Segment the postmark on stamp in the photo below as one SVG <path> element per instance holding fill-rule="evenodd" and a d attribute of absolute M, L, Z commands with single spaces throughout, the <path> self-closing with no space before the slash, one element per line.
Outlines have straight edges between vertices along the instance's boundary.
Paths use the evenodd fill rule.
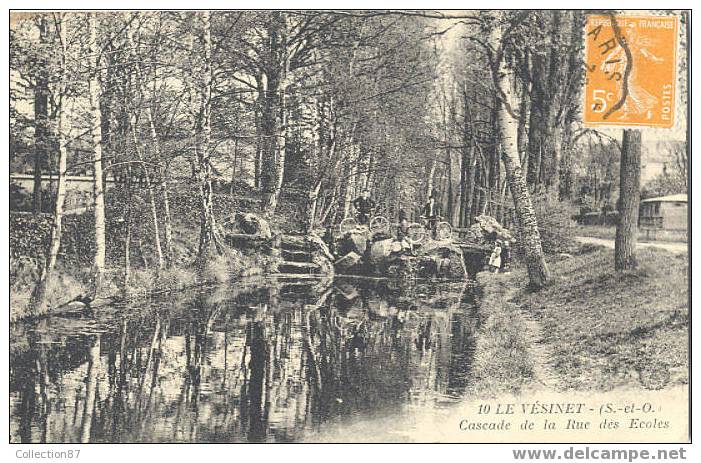
<path fill-rule="evenodd" d="M 677 69 L 678 16 L 652 16 L 612 15 L 588 15 L 585 28 L 586 60 L 587 73 L 584 91 L 584 124 L 591 125 L 637 126 L 671 128 L 675 123 Z"/>

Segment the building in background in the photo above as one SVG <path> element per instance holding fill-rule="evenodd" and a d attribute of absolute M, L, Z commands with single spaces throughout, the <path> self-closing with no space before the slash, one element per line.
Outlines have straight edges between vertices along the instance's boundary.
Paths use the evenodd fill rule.
<path fill-rule="evenodd" d="M 643 236 L 650 238 L 657 238 L 669 235 L 677 235 L 686 238 L 688 223 L 688 199 L 686 194 L 677 194 L 672 195 L 650 198 L 642 200 L 640 204 L 639 226 Z"/>

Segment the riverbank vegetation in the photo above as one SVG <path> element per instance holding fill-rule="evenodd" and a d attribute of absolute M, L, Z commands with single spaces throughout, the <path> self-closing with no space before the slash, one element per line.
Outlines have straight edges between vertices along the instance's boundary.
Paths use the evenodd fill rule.
<path fill-rule="evenodd" d="M 522 269 L 506 275 L 484 275 L 480 277 L 485 296 L 480 304 L 484 319 L 483 329 L 487 335 L 478 338 L 488 345 L 478 346 L 475 365 L 479 380 L 474 388 L 483 393 L 515 392 L 526 387 L 541 387 L 544 383 L 556 389 L 609 390 L 624 385 L 637 384 L 648 389 L 658 389 L 680 384 L 688 384 L 688 326 L 689 318 L 688 257 L 652 248 L 638 250 L 638 268 L 618 273 L 612 268 L 613 251 L 599 247 L 585 246 L 572 257 L 560 257 L 549 262 L 554 280 L 537 294 L 526 288 L 526 279 Z"/>
<path fill-rule="evenodd" d="M 146 196 L 134 191 L 130 200 L 131 224 L 128 228 L 121 213 L 123 199 L 117 191 L 108 197 L 107 208 L 106 233 L 110 237 L 106 242 L 107 267 L 104 280 L 104 286 L 98 299 L 105 300 L 148 296 L 156 293 L 181 290 L 193 286 L 209 283 L 223 283 L 242 276 L 261 274 L 271 270 L 276 261 L 270 253 L 246 252 L 232 248 L 208 261 L 200 270 L 194 265 L 198 251 L 199 220 L 196 194 L 183 191 L 173 195 L 172 245 L 169 265 L 161 269 L 157 263 L 158 255 L 153 243 L 153 226 L 149 218 L 149 204 Z M 94 221 L 90 213 L 66 215 L 63 219 L 60 251 L 52 276 L 47 282 L 44 302 L 39 308 L 31 299 L 50 238 L 53 215 L 13 212 L 10 216 L 10 320 L 14 321 L 33 316 L 43 315 L 77 297 L 89 294 L 91 282 L 91 263 L 94 253 L 93 241 L 89 238 L 94 227 Z M 216 214 L 223 216 L 253 208 L 245 199 L 236 200 L 225 194 L 216 194 L 213 201 Z"/>

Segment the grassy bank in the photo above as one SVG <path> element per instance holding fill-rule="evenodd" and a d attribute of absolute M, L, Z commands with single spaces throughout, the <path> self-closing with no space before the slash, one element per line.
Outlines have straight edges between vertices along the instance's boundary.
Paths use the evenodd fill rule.
<path fill-rule="evenodd" d="M 581 236 L 597 238 L 604 239 L 615 239 L 616 231 L 616 226 L 584 225 L 577 225 L 575 230 L 577 236 Z"/>
<path fill-rule="evenodd" d="M 177 266 L 161 270 L 150 268 L 131 268 L 128 284 L 124 285 L 124 270 L 117 268 L 108 268 L 106 272 L 104 286 L 94 306 L 114 300 L 132 300 L 151 296 L 159 293 L 180 291 L 202 285 L 223 283 L 247 276 L 258 275 L 271 271 L 276 263 L 272 257 L 261 254 L 243 253 L 230 249 L 227 253 L 209 261 L 203 271 L 198 271 L 193 264 Z M 65 303 L 80 295 L 88 294 L 90 286 L 90 267 L 77 267 L 63 263 L 57 265 L 47 285 L 46 297 L 47 302 L 42 310 L 38 311 L 30 304 L 31 295 L 38 277 L 38 265 L 30 261 L 15 261 L 10 264 L 15 267 L 10 290 L 10 323 L 29 318 L 42 316 L 62 308 Z"/>
<path fill-rule="evenodd" d="M 609 390 L 618 386 L 637 384 L 649 389 L 658 389 L 688 382 L 688 262 L 686 256 L 676 256 L 657 249 L 638 249 L 639 266 L 636 270 L 618 273 L 613 270 L 613 250 L 587 247 L 571 258 L 561 258 L 549 264 L 554 279 L 548 287 L 536 293 L 526 290 L 527 276 L 522 269 L 507 275 L 480 274 L 485 296 L 481 305 L 484 321 L 480 335 L 482 345 L 478 348 L 477 376 L 476 389 L 482 393 L 515 392 L 529 384 L 541 382 L 560 390 L 575 389 Z"/>

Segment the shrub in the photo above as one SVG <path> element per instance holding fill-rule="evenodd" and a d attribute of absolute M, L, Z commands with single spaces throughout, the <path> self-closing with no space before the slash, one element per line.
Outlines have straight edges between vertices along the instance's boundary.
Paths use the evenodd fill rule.
<path fill-rule="evenodd" d="M 52 226 L 52 216 L 48 214 L 40 214 L 36 215 L 29 213 L 12 212 L 10 215 L 10 255 L 11 259 L 29 258 L 34 259 L 43 258 L 44 252 L 47 246 Z"/>
<path fill-rule="evenodd" d="M 241 257 L 238 252 L 232 251 L 232 252 L 217 256 L 207 260 L 204 268 L 201 273 L 202 282 L 211 283 L 223 283 L 229 281 L 234 276 L 239 276 L 242 267 L 241 262 Z"/>
<path fill-rule="evenodd" d="M 87 287 L 86 282 L 80 274 L 76 275 L 62 269 L 51 273 L 51 277 L 47 280 L 45 298 L 45 306 L 48 308 L 54 308 L 71 300 L 79 296 L 87 293 Z"/>
<path fill-rule="evenodd" d="M 538 220 L 543 248 L 544 252 L 549 254 L 560 253 L 569 253 L 576 249 L 576 245 L 574 239 L 576 227 L 571 218 L 571 208 L 568 204 L 553 201 L 545 208 L 539 208 Z"/>
<path fill-rule="evenodd" d="M 140 268 L 132 268 L 130 271 L 128 294 L 147 294 L 153 291 L 157 286 L 156 270 Z"/>
<path fill-rule="evenodd" d="M 543 250 L 546 254 L 567 253 L 573 253 L 577 248 L 574 237 L 575 237 L 576 224 L 571 218 L 573 214 L 573 208 L 569 203 L 556 201 L 544 201 L 535 203 L 536 212 L 541 239 Z"/>
<path fill-rule="evenodd" d="M 11 259 L 29 258 L 43 261 L 45 253 L 49 243 L 53 220 L 52 214 L 41 214 L 35 215 L 30 213 L 12 212 L 10 216 L 10 255 Z M 60 253 L 64 261 L 76 264 L 90 264 L 94 248 L 93 241 L 85 238 L 92 235 L 94 219 L 91 214 L 64 216 L 63 222 Z"/>
<path fill-rule="evenodd" d="M 25 189 L 18 184 L 11 182 L 10 185 L 10 211 L 18 211 L 31 212 L 33 209 L 33 193 Z M 48 213 L 52 212 L 54 207 L 54 195 L 52 191 L 47 189 L 42 189 L 41 193 L 42 203 L 41 212 Z"/>
<path fill-rule="evenodd" d="M 201 200 L 197 189 L 190 191 L 179 191 L 175 192 L 170 195 L 170 205 L 172 218 L 180 224 L 191 226 L 199 224 L 200 218 Z M 234 212 L 243 208 L 242 206 L 250 206 L 250 204 L 242 204 L 242 202 L 248 202 L 232 196 L 226 193 L 214 193 L 212 196 L 213 209 L 216 217 L 221 218 L 233 215 Z M 244 208 L 249 210 L 249 207 Z"/>
<path fill-rule="evenodd" d="M 24 257 L 10 260 L 10 273 L 11 277 L 10 290 L 10 318 L 12 322 L 24 318 L 43 314 L 30 306 L 30 299 L 39 278 L 39 263 L 34 259 Z M 58 263 L 46 283 L 45 299 L 40 310 L 46 311 L 57 307 L 82 294 L 86 295 L 89 269 L 79 268 Z"/>
<path fill-rule="evenodd" d="M 157 284 L 159 289 L 166 290 L 179 290 L 196 285 L 197 281 L 196 273 L 191 269 L 185 268 L 173 267 L 168 269 L 164 269 L 159 275 Z"/>
<path fill-rule="evenodd" d="M 31 292 L 35 282 L 39 277 L 39 273 L 40 265 L 38 260 L 32 257 L 22 256 L 23 257 L 11 258 L 9 264 L 10 288 L 19 292 Z"/>

